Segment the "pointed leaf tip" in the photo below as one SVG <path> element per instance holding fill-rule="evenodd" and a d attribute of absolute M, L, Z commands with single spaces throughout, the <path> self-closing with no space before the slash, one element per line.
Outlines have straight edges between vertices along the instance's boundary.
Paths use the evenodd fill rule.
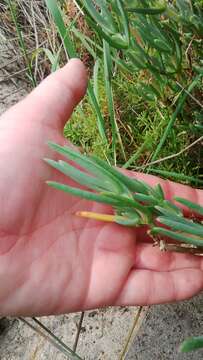
<path fill-rule="evenodd" d="M 203 348 L 203 336 L 199 336 L 195 337 L 192 337 L 188 339 L 187 339 L 181 344 L 180 348 L 180 352 L 188 352 L 200 349 L 201 348 Z"/>

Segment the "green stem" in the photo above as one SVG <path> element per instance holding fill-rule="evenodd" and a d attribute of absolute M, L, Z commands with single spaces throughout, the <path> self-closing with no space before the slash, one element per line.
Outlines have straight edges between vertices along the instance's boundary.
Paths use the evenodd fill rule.
<path fill-rule="evenodd" d="M 150 168 L 150 173 L 154 173 L 162 176 L 167 178 L 172 178 L 179 181 L 183 181 L 187 182 L 192 183 L 195 185 L 203 185 L 203 180 L 190 176 L 186 176 L 186 175 L 174 172 L 167 171 L 153 168 Z"/>
<path fill-rule="evenodd" d="M 24 58 L 28 73 L 28 76 L 31 82 L 33 87 L 36 87 L 36 81 L 33 75 L 32 70 L 31 63 L 28 57 L 26 46 L 24 41 L 20 27 L 18 21 L 17 22 L 16 10 L 11 0 L 7 0 L 10 8 L 12 18 L 16 29 L 18 40 L 19 46 L 22 52 Z"/>
<path fill-rule="evenodd" d="M 149 141 L 148 139 L 147 139 L 130 158 L 122 167 L 122 168 L 126 169 L 139 158 L 141 154 L 145 149 Z"/>

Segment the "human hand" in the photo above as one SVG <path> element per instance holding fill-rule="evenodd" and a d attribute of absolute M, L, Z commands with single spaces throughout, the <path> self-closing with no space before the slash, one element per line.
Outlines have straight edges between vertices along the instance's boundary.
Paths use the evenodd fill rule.
<path fill-rule="evenodd" d="M 114 224 L 104 223 L 77 217 L 73 214 L 81 209 L 97 212 L 109 212 L 107 206 L 79 199 L 50 188 L 45 183 L 46 179 L 62 182 L 65 178 L 41 160 L 46 157 L 53 158 L 53 154 L 46 144 L 48 140 L 64 145 L 66 141 L 63 137 L 63 126 L 77 104 L 85 94 L 87 78 L 85 69 L 79 60 L 71 60 L 65 67 L 50 76 L 26 98 L 3 115 L 0 120 L 0 198 L 1 206 L 0 229 L 0 315 L 36 315 L 57 314 L 111 305 L 139 305 L 169 302 L 188 298 L 203 290 L 203 262 L 201 258 L 183 254 L 161 253 L 159 249 L 152 247 L 142 229 L 130 229 Z M 138 176 L 150 184 L 161 183 L 168 199 L 176 195 L 198 202 L 203 202 L 203 191 L 194 190 L 189 187 L 162 180 L 155 177 L 131 173 L 131 176 Z"/>

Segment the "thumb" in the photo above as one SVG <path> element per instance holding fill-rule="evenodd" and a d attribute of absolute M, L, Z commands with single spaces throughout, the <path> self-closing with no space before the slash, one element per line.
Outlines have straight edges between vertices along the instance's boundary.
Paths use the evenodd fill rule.
<path fill-rule="evenodd" d="M 13 114 L 14 109 L 19 120 L 26 119 L 27 122 L 32 121 L 41 121 L 43 125 L 52 127 L 58 129 L 63 129 L 66 122 L 72 113 L 74 107 L 78 104 L 85 94 L 87 86 L 87 73 L 85 67 L 79 59 L 71 59 L 65 66 L 49 76 L 35 89 L 23 100 L 17 104 L 5 114 L 9 115 L 10 110 Z"/>

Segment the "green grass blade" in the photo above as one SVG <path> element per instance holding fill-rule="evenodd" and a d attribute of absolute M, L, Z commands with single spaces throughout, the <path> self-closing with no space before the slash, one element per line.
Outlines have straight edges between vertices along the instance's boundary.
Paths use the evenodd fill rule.
<path fill-rule="evenodd" d="M 138 149 L 128 160 L 122 167 L 122 168 L 127 169 L 133 162 L 134 164 L 136 160 L 137 161 L 142 153 L 148 145 L 149 144 L 149 140 L 147 138 L 144 142 Z"/>
<path fill-rule="evenodd" d="M 97 55 L 92 46 L 90 46 L 90 44 L 95 46 L 94 43 L 94 41 L 88 38 L 82 33 L 73 25 L 71 28 L 71 32 L 75 35 L 74 36 L 80 40 L 82 44 L 93 58 L 96 60 L 97 59 Z"/>
<path fill-rule="evenodd" d="M 77 54 L 72 41 L 68 33 L 68 30 L 65 25 L 62 16 L 61 11 L 57 4 L 57 1 L 55 0 L 45 0 L 45 2 L 49 10 L 53 17 L 59 33 L 63 42 L 65 50 L 70 58 L 77 57 Z"/>
<path fill-rule="evenodd" d="M 203 336 L 198 336 L 196 337 L 192 337 L 188 339 L 187 339 L 181 344 L 180 349 L 181 352 L 185 352 L 185 353 L 203 348 Z"/>
<path fill-rule="evenodd" d="M 19 22 L 18 21 L 16 14 L 16 9 L 15 4 L 13 1 L 9 0 L 7 0 L 10 10 L 12 19 L 14 23 L 17 35 L 19 46 L 20 48 L 27 67 L 27 73 L 28 77 L 31 82 L 32 86 L 35 88 L 37 84 L 36 85 L 36 81 L 32 71 L 31 62 L 29 58 L 28 57 L 26 45 L 23 37 Z"/>
<path fill-rule="evenodd" d="M 114 163 L 116 166 L 116 143 L 118 139 L 118 141 L 124 158 L 126 157 L 120 134 L 119 131 L 118 125 L 116 120 L 114 104 L 113 95 L 112 84 L 111 80 L 112 74 L 112 66 L 110 50 L 109 44 L 104 40 L 103 42 L 104 58 L 104 74 L 106 93 L 108 106 L 110 122 L 111 123 L 112 139 L 112 150 L 114 157 Z"/>
<path fill-rule="evenodd" d="M 89 83 L 88 91 L 89 97 L 90 95 L 90 100 L 96 112 L 97 120 L 97 124 L 100 135 L 103 142 L 106 143 L 108 142 L 106 135 L 105 124 L 105 122 L 100 110 L 99 101 L 99 97 L 98 78 L 99 68 L 100 64 L 100 60 L 98 59 L 96 59 L 93 71 L 93 88 Z"/>
<path fill-rule="evenodd" d="M 117 133 L 116 129 L 117 129 L 115 118 L 115 112 L 113 98 L 111 83 L 111 70 L 109 67 L 109 56 L 110 58 L 109 51 L 109 46 L 108 44 L 104 39 L 103 44 L 104 64 L 104 77 L 106 93 L 110 121 L 111 125 L 112 139 L 112 150 L 114 158 L 114 162 L 116 165 L 116 145 Z"/>
<path fill-rule="evenodd" d="M 42 52 L 44 52 L 49 61 L 50 61 L 51 65 L 51 72 L 54 72 L 59 69 L 59 62 L 60 48 L 57 54 L 53 54 L 49 49 L 45 48 L 38 48 L 32 53 L 31 64 L 32 65 L 35 58 Z"/>
<path fill-rule="evenodd" d="M 164 40 L 158 39 L 154 39 L 153 46 L 154 44 L 156 48 L 157 45 L 158 50 L 160 49 L 161 51 L 166 52 L 170 54 L 171 54 L 172 50 L 171 46 L 168 45 L 167 42 L 162 41 Z"/>
<path fill-rule="evenodd" d="M 199 75 L 197 75 L 194 79 L 190 85 L 187 90 L 187 93 L 184 93 L 181 98 L 180 98 L 177 106 L 175 111 L 172 116 L 165 130 L 157 147 L 151 159 L 151 161 L 155 161 L 157 158 L 169 134 L 170 133 L 173 126 L 178 115 L 182 110 L 188 95 L 194 88 L 197 84 L 198 83 L 201 76 Z"/>
<path fill-rule="evenodd" d="M 191 210 L 201 215 L 203 215 L 203 206 L 197 204 L 185 199 L 179 197 L 175 197 L 174 200 L 175 200 L 181 204 L 186 206 Z"/>
<path fill-rule="evenodd" d="M 107 140 L 105 128 L 105 122 L 101 112 L 100 107 L 99 105 L 93 89 L 89 81 L 88 90 L 88 94 L 90 98 L 91 103 L 95 111 L 97 118 L 97 124 L 99 133 L 103 142 L 106 143 L 107 143 Z"/>
<path fill-rule="evenodd" d="M 64 47 L 66 51 L 70 58 L 77 57 L 77 54 L 73 43 L 69 35 L 68 30 L 66 27 L 61 14 L 61 11 L 57 4 L 55 0 L 45 0 L 47 6 L 53 17 L 58 30 L 62 40 L 64 44 Z M 98 128 L 102 141 L 107 142 L 107 139 L 105 133 L 105 126 L 103 117 L 101 113 L 101 111 L 93 90 L 91 85 L 89 82 L 88 87 L 88 94 L 93 107 L 97 116 L 97 120 Z"/>
<path fill-rule="evenodd" d="M 197 178 L 189 176 L 183 175 L 185 174 L 181 174 L 174 172 L 172 172 L 164 170 L 152 168 L 150 168 L 150 173 L 154 173 L 162 176 L 168 178 L 174 178 L 175 180 L 188 182 L 193 183 L 196 185 L 203 185 L 203 180 L 201 180 Z"/>
<path fill-rule="evenodd" d="M 90 38 L 81 33 L 73 26 L 71 29 L 75 36 L 78 37 L 85 47 L 90 53 L 95 60 L 97 59 L 97 56 L 95 51 L 90 46 L 90 45 L 92 46 L 99 51 L 100 54 L 103 54 L 103 47 L 100 46 L 99 43 L 94 41 Z M 112 55 L 111 54 L 112 59 L 123 71 L 132 72 L 132 68 L 127 64 L 119 58 Z M 108 39 L 104 38 L 107 40 L 107 43 L 109 39 L 107 38 Z M 120 47 L 117 48 L 120 50 Z M 84 38 L 84 42 L 83 40 Z M 113 45 L 114 47 L 114 44 Z"/>
<path fill-rule="evenodd" d="M 38 320 L 37 322 L 35 318 L 31 318 L 40 326 L 40 328 L 37 326 L 35 326 L 29 322 L 24 318 L 20 317 L 18 317 L 18 319 L 28 326 L 35 332 L 39 335 L 46 341 L 48 342 L 64 355 L 67 359 L 74 360 L 83 360 L 82 358 L 73 351 L 64 343 L 53 333 L 46 327 L 40 322 Z M 43 331 L 40 329 L 41 328 L 43 329 Z"/>

